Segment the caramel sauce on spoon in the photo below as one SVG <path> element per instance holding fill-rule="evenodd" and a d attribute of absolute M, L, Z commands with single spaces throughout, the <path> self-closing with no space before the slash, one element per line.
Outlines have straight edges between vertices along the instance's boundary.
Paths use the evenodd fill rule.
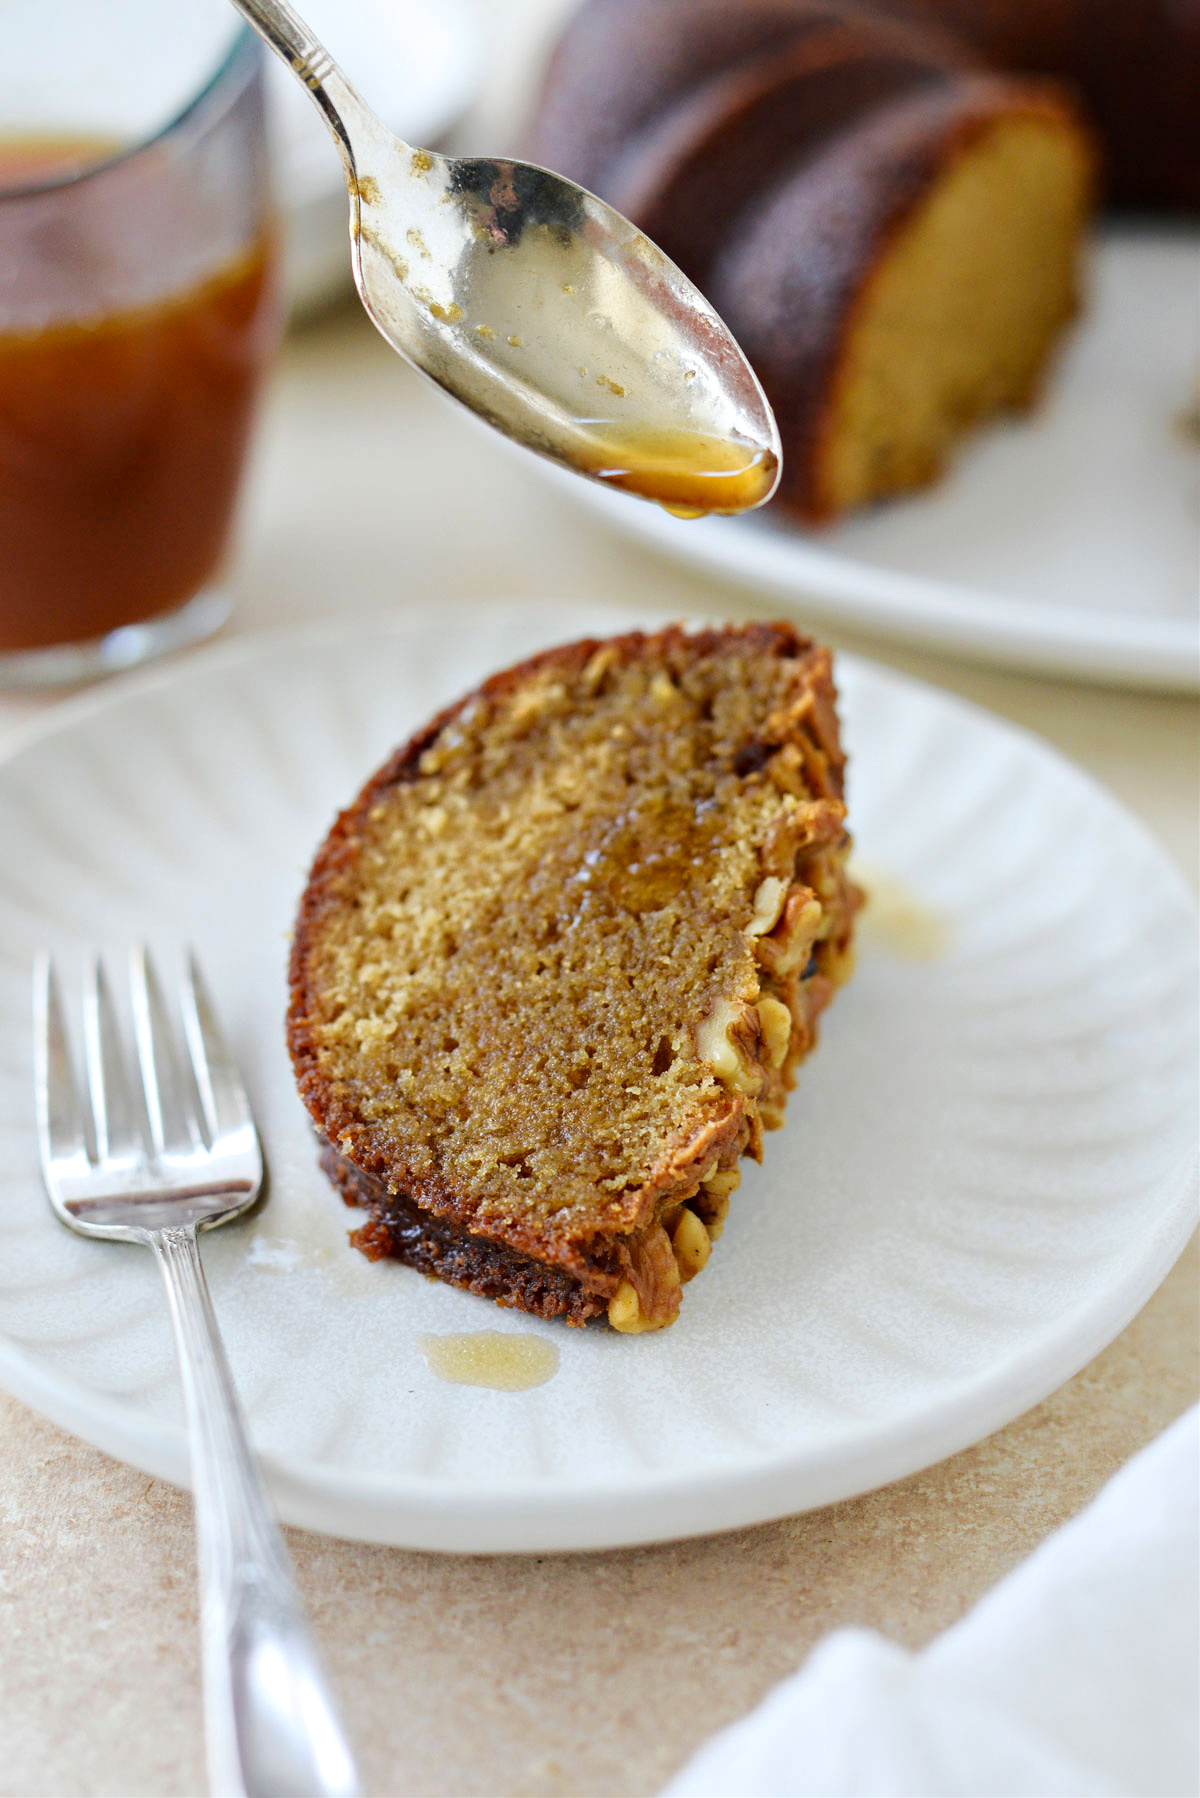
<path fill-rule="evenodd" d="M 774 488 L 779 463 L 773 453 L 737 439 L 719 439 L 692 432 L 630 432 L 615 421 L 598 420 L 588 426 L 577 464 L 607 484 L 656 502 L 675 516 L 691 518 L 712 514 L 731 515 L 762 505 Z"/>

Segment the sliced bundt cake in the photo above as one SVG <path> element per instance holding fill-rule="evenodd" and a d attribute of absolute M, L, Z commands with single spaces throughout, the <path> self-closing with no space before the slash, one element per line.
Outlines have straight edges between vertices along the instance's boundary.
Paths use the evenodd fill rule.
<path fill-rule="evenodd" d="M 1001 78 L 975 76 L 909 93 L 881 108 L 853 132 L 782 180 L 732 227 L 710 275 L 709 293 L 744 348 L 776 410 L 784 453 L 784 485 L 792 506 L 816 523 L 935 480 L 970 427 L 1001 412 L 1024 410 L 1036 399 L 1060 336 L 1078 309 L 1080 248 L 1089 206 L 1091 170 L 1087 148 L 1057 100 Z"/>
<path fill-rule="evenodd" d="M 369 1212 L 356 1243 L 504 1304 L 580 1323 L 601 1313 L 624 1332 L 658 1328 L 675 1319 L 682 1284 L 703 1266 L 724 1219 L 741 1155 L 759 1156 L 763 1129 L 778 1126 L 797 1063 L 814 1045 L 818 1017 L 849 968 L 855 893 L 847 881 L 843 766 L 828 653 L 781 624 L 577 642 L 502 673 L 436 719 L 371 779 L 319 850 L 300 908 L 292 955 L 288 1039 L 301 1094 L 323 1140 L 323 1165 L 347 1201 Z"/>
<path fill-rule="evenodd" d="M 1091 138 L 1064 91 L 1047 82 L 987 75 L 962 37 L 835 0 L 587 0 L 556 48 L 526 148 L 529 154 L 592 187 L 644 228 L 706 293 L 744 346 L 776 413 L 785 454 L 779 499 L 813 523 L 935 478 L 956 440 L 978 420 L 1033 399 L 1063 327 L 1078 306 L 1080 252 L 1095 183 Z"/>

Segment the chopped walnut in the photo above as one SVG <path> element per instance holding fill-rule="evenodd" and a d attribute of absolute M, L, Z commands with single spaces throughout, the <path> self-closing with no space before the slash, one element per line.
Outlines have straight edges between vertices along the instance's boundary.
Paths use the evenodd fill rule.
<path fill-rule="evenodd" d="M 769 972 L 780 977 L 790 974 L 807 962 L 822 921 L 823 908 L 808 887 L 796 887 L 788 894 L 779 922 L 771 933 L 758 939 L 755 946 L 756 958 Z"/>
<path fill-rule="evenodd" d="M 510 701 L 508 719 L 510 726 L 519 732 L 548 713 L 560 711 L 567 700 L 566 690 L 561 682 L 550 681 L 540 685 L 533 684 L 517 692 Z"/>
<path fill-rule="evenodd" d="M 761 937 L 773 929 L 781 914 L 787 893 L 787 882 L 776 876 L 766 876 L 755 892 L 752 915 L 744 933 L 751 937 Z"/>
<path fill-rule="evenodd" d="M 679 1265 L 670 1239 L 662 1225 L 649 1229 L 631 1251 L 628 1277 L 622 1281 L 608 1308 L 609 1323 L 624 1333 L 640 1333 L 665 1327 L 673 1322 L 678 1312 L 681 1281 Z"/>
<path fill-rule="evenodd" d="M 753 1007 L 720 998 L 696 1030 L 696 1045 L 699 1056 L 720 1080 L 735 1090 L 750 1095 L 757 1092 L 761 1084 L 761 1070 L 752 1063 L 751 1057 L 760 1033 L 758 1016 Z"/>
<path fill-rule="evenodd" d="M 586 692 L 591 695 L 599 688 L 608 672 L 615 667 L 619 659 L 618 651 L 610 644 L 603 645 L 592 654 L 582 672 L 582 683 Z"/>
<path fill-rule="evenodd" d="M 774 1068 L 781 1067 L 786 1057 L 792 1026 L 791 1014 L 787 1005 L 774 996 L 766 995 L 759 1000 L 756 1007 L 760 1021 L 770 1064 Z"/>
<path fill-rule="evenodd" d="M 613 1328 L 622 1333 L 640 1333 L 653 1327 L 642 1313 L 636 1290 L 629 1280 L 621 1282 L 617 1292 L 608 1304 L 608 1321 Z"/>
<path fill-rule="evenodd" d="M 704 1224 L 694 1211 L 685 1206 L 681 1210 L 671 1238 L 673 1249 L 679 1269 L 681 1282 L 686 1283 L 704 1268 L 711 1253 L 711 1239 Z"/>

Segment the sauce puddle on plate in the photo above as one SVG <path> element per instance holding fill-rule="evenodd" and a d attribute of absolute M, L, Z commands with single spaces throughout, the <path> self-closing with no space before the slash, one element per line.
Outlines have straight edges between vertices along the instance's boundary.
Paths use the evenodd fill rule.
<path fill-rule="evenodd" d="M 866 892 L 866 904 L 859 916 L 858 926 L 864 945 L 870 944 L 898 958 L 914 961 L 932 961 L 940 958 L 949 948 L 952 933 L 949 921 L 923 901 L 899 880 L 870 868 L 851 866 L 850 877 Z"/>
<path fill-rule="evenodd" d="M 559 1363 L 558 1347 L 537 1336 L 486 1331 L 447 1335 L 422 1335 L 417 1343 L 431 1373 L 446 1382 L 506 1391 L 526 1390 L 546 1383 L 557 1371 Z"/>

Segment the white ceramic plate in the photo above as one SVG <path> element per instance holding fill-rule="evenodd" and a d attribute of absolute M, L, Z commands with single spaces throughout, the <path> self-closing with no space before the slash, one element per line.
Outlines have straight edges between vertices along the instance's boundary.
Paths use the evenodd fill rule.
<path fill-rule="evenodd" d="M 32 1128 L 28 999 L 32 952 L 49 945 L 73 979 L 89 943 L 117 953 L 146 936 L 169 965 L 177 942 L 197 944 L 251 1086 L 272 1173 L 261 1213 L 206 1239 L 205 1258 L 239 1386 L 283 1517 L 328 1532 L 441 1550 L 550 1550 L 666 1538 L 748 1523 L 839 1499 L 929 1464 L 1010 1420 L 1077 1370 L 1135 1314 L 1186 1241 L 1194 1209 L 1195 911 L 1178 873 L 1135 821 L 1050 750 L 979 712 L 860 662 L 841 665 L 861 861 L 942 921 L 942 952 L 914 959 L 910 934 L 865 933 L 859 975 L 838 1001 L 762 1168 L 749 1171 L 718 1249 L 671 1331 L 638 1339 L 535 1322 L 384 1263 L 371 1265 L 345 1245 L 350 1218 L 320 1176 L 282 1043 L 288 922 L 316 842 L 370 769 L 427 714 L 490 670 L 551 640 L 628 626 L 628 613 L 496 604 L 441 608 L 435 630 L 408 620 L 283 633 L 227 645 L 65 706 L 0 769 L 0 1376 L 12 1391 L 81 1435 L 150 1472 L 182 1483 L 187 1463 L 166 1310 L 148 1254 L 75 1238 L 54 1222 L 39 1188 Z M 440 1383 L 423 1364 L 419 1335 L 485 1329 L 534 1333 L 559 1346 L 560 1371 L 538 1389 L 511 1394 Z"/>
<path fill-rule="evenodd" d="M 711 575 L 788 602 L 807 619 L 832 622 L 980 660 L 1120 684 L 1192 689 L 1200 673 L 1197 554 L 1200 537 L 1200 447 L 1183 422 L 1200 397 L 1195 295 L 1200 264 L 1194 232 L 1144 228 L 1110 233 L 1097 245 L 1090 304 L 1033 417 L 983 431 L 936 488 L 815 534 L 761 517 L 682 522 L 649 505 L 541 467 L 612 527 Z"/>

